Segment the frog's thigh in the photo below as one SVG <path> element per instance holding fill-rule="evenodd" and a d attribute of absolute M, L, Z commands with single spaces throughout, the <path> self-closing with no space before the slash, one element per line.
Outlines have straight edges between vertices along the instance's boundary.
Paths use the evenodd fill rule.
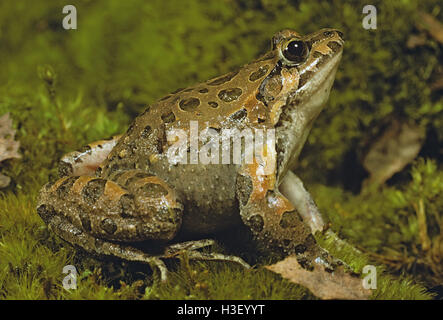
<path fill-rule="evenodd" d="M 95 171 L 98 167 L 107 157 L 110 152 L 117 143 L 121 136 L 119 135 L 106 140 L 97 141 L 89 144 L 78 151 L 71 152 L 63 156 L 59 164 L 59 176 L 60 178 L 68 176 L 94 175 Z"/>
<path fill-rule="evenodd" d="M 139 241 L 151 239 L 160 240 L 170 240 L 174 238 L 180 228 L 183 208 L 176 196 L 175 191 L 162 180 L 158 178 L 139 171 L 127 171 L 122 174 L 118 182 L 90 176 L 74 176 L 62 178 L 55 183 L 46 185 L 40 192 L 38 208 L 43 212 L 46 207 L 58 215 L 63 217 L 77 228 L 96 238 L 123 242 L 128 241 Z M 129 185 L 119 184 L 119 181 L 126 181 Z"/>
<path fill-rule="evenodd" d="M 308 192 L 304 187 L 302 182 L 292 171 L 288 171 L 281 184 L 279 188 L 282 194 L 286 196 L 291 202 L 299 212 L 303 219 L 311 228 L 312 232 L 322 231 L 325 225 L 322 217 L 310 194 Z"/>

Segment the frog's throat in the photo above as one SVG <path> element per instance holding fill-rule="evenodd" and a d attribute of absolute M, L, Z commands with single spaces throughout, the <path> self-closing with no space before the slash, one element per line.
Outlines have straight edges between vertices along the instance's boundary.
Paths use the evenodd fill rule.
<path fill-rule="evenodd" d="M 286 121 L 279 121 L 276 132 L 277 136 L 277 149 L 280 150 L 277 161 L 277 180 L 279 184 L 284 177 L 288 169 L 290 170 L 294 169 L 299 155 L 306 141 L 312 127 L 314 121 L 320 113 L 328 98 L 342 54 L 341 51 L 336 54 L 325 64 L 321 68 L 315 76 L 304 86 L 298 89 L 293 99 L 290 98 L 281 115 L 284 113 Z"/>

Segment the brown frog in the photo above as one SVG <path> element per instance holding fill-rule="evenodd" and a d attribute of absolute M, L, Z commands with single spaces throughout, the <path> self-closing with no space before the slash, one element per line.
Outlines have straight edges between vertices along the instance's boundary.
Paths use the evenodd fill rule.
<path fill-rule="evenodd" d="M 227 260 L 249 267 L 241 258 L 213 253 L 203 253 L 197 249 L 213 244 L 212 240 L 176 242 L 181 239 L 201 237 L 238 227 L 243 224 L 250 228 L 256 241 L 266 249 L 297 255 L 302 265 L 309 269 L 316 262 L 333 269 L 332 258 L 316 244 L 312 233 L 324 230 L 324 222 L 312 199 L 297 176 L 291 171 L 304 144 L 314 121 L 321 111 L 328 98 L 342 53 L 343 41 L 341 32 L 333 29 L 324 29 L 304 37 L 293 30 L 284 30 L 274 35 L 271 50 L 258 59 L 235 71 L 200 84 L 174 92 L 150 106 L 134 120 L 124 135 L 93 143 L 78 151 L 68 154 L 61 160 L 59 180 L 44 186 L 40 193 L 37 211 L 49 228 L 63 239 L 90 252 L 153 264 L 161 270 L 162 278 L 166 279 L 166 269 L 160 258 L 174 257 L 186 249 L 190 259 Z M 151 255 L 134 244 L 147 240 L 161 243 L 163 250 Z M 259 152 L 247 153 L 260 142 L 264 142 Z M 220 150 L 229 156 L 220 160 Z M 182 157 L 171 157 L 177 149 Z M 198 134 L 205 130 L 207 134 L 205 138 Z M 242 148 L 235 148 L 235 138 Z M 220 148 L 220 141 L 229 142 Z M 252 141 L 248 133 L 255 134 Z"/>

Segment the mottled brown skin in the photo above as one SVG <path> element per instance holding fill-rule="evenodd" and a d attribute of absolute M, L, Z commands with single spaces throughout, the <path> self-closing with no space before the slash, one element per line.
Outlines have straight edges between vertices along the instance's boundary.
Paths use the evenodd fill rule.
<path fill-rule="evenodd" d="M 326 101 L 340 57 L 343 43 L 340 31 L 325 29 L 305 37 L 290 30 L 283 30 L 274 36 L 271 50 L 260 58 L 236 71 L 166 96 L 148 108 L 134 120 L 126 133 L 120 137 L 90 145 L 85 151 L 69 154 L 61 167 L 62 178 L 53 184 L 46 185 L 40 193 L 38 212 L 49 226 L 64 239 L 89 251 L 143 261 L 143 254 L 123 243 L 147 240 L 172 241 L 179 236 L 210 235 L 218 231 L 233 228 L 243 223 L 250 228 L 256 240 L 264 247 L 289 253 L 297 253 L 306 266 L 321 254 L 327 260 L 327 254 L 318 249 L 308 224 L 304 222 L 291 202 L 280 193 L 278 187 L 286 172 L 292 168 L 314 121 Z M 264 176 L 257 173 L 257 164 L 171 164 L 166 155 L 171 144 L 167 140 L 167 132 L 172 129 L 183 129 L 189 131 L 190 121 L 198 121 L 199 130 L 209 127 L 218 130 L 229 128 L 275 129 L 277 137 L 276 171 Z M 307 55 L 298 63 L 285 57 L 283 53 L 288 43 L 295 40 L 303 41 L 308 49 Z M 100 149 L 113 150 L 101 153 L 107 157 L 103 162 Z M 100 159 L 94 167 L 94 159 Z"/>

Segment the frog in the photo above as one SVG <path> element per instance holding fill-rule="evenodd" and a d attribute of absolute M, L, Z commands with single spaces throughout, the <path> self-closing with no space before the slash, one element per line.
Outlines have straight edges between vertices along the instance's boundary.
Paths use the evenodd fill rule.
<path fill-rule="evenodd" d="M 315 241 L 314 233 L 326 231 L 327 225 L 313 199 L 294 170 L 297 166 L 297 160 L 315 120 L 327 103 L 342 54 L 344 43 L 342 31 L 326 28 L 304 36 L 292 29 L 284 29 L 273 35 L 270 50 L 239 69 L 167 95 L 147 107 L 130 125 L 126 133 L 90 144 L 77 151 L 70 152 L 60 160 L 58 179 L 43 186 L 38 197 L 37 212 L 50 230 L 64 240 L 90 253 L 146 263 L 160 271 L 162 281 L 167 279 L 167 269 L 163 260 L 178 257 L 185 253 L 189 259 L 202 260 L 229 261 L 250 268 L 249 264 L 237 256 L 199 250 L 215 243 L 211 236 L 219 232 L 229 232 L 245 226 L 261 250 L 289 255 L 295 254 L 302 268 L 312 269 L 314 264 L 320 264 L 330 271 L 339 263 Z M 191 132 L 196 127 L 222 135 L 225 130 L 264 132 L 271 137 L 251 161 L 246 161 L 246 152 L 240 151 L 240 162 L 202 162 L 198 156 L 202 151 L 195 152 L 188 145 L 204 146 L 199 138 L 182 145 L 182 162 L 171 160 L 171 150 L 177 149 L 177 136 L 171 138 L 171 132 Z M 243 146 L 251 146 L 251 141 L 244 138 Z M 234 154 L 233 148 L 228 148 L 229 157 Z M 161 249 L 149 250 L 149 246 Z"/>

